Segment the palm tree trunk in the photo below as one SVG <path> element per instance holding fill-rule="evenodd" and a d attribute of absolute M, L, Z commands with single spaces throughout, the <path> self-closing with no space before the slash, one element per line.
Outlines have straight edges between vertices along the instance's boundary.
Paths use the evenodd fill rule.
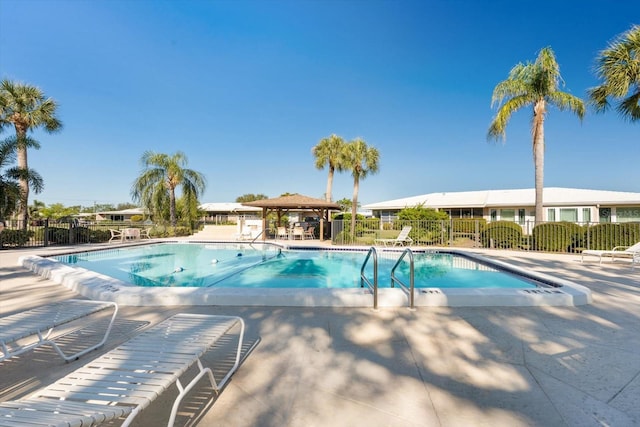
<path fill-rule="evenodd" d="M 26 230 L 28 219 L 28 208 L 29 186 L 28 180 L 26 174 L 23 174 L 19 179 L 20 195 L 20 201 L 18 209 L 18 218 L 21 222 L 21 227 Z M 25 140 L 26 136 L 26 129 L 18 124 L 15 124 L 16 135 L 18 143 L 17 152 L 17 158 L 18 168 L 22 171 L 28 170 L 27 149 Z"/>
<path fill-rule="evenodd" d="M 332 186 L 334 174 L 334 169 L 333 167 L 329 167 L 328 177 L 327 182 L 327 187 L 325 197 L 327 202 L 331 202 L 332 196 Z"/>
<path fill-rule="evenodd" d="M 533 143 L 535 179 L 535 221 L 538 223 L 545 221 L 543 200 L 544 180 L 544 153 L 545 149 L 544 136 L 544 117 L 545 105 L 543 100 L 534 106 L 534 130 L 533 135 L 534 139 Z"/>
<path fill-rule="evenodd" d="M 170 202 L 170 222 L 172 227 L 176 227 L 177 222 L 176 215 L 176 206 L 175 189 L 171 188 L 169 192 Z"/>
<path fill-rule="evenodd" d="M 353 196 L 351 214 L 352 212 L 351 219 L 351 238 L 352 244 L 355 240 L 355 227 L 357 211 L 358 202 L 359 182 L 359 177 L 354 175 L 354 183 Z"/>

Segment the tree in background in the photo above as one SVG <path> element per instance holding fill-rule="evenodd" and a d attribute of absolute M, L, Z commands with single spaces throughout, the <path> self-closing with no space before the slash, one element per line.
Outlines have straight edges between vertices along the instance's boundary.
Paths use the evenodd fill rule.
<path fill-rule="evenodd" d="M 189 206 L 193 198 L 197 201 L 206 188 L 206 179 L 201 173 L 187 168 L 187 159 L 185 154 L 179 151 L 173 155 L 145 151 L 141 158 L 141 164 L 144 169 L 141 175 L 135 180 L 131 192 L 132 199 L 137 202 L 141 202 L 143 206 L 161 218 L 166 218 L 165 213 L 168 209 L 170 225 L 175 227 L 177 223 L 176 206 L 176 188 L 180 187 L 183 199 Z"/>
<path fill-rule="evenodd" d="M 36 193 L 41 192 L 44 186 L 42 177 L 35 170 L 25 169 L 13 165 L 16 158 L 16 154 L 18 146 L 16 137 L 9 137 L 0 143 L 0 219 L 10 216 L 20 209 L 21 203 L 22 188 L 20 184 L 21 180 L 26 180 L 29 186 L 33 188 Z M 33 140 L 26 136 L 27 144 L 31 144 Z M 3 167 L 7 169 L 2 173 Z"/>
<path fill-rule="evenodd" d="M 236 198 L 235 202 L 239 203 L 243 203 L 250 202 L 258 200 L 268 199 L 268 196 L 267 196 L 263 194 L 245 194 Z"/>
<path fill-rule="evenodd" d="M 416 221 L 414 220 L 427 221 L 440 221 L 449 219 L 449 215 L 445 212 L 441 211 L 431 208 L 425 208 L 424 203 L 411 207 L 406 207 L 398 212 L 398 219 L 403 220 L 409 220 Z"/>
<path fill-rule="evenodd" d="M 0 221 L 8 217 L 14 212 L 18 205 L 20 197 L 20 187 L 17 179 L 19 174 L 18 169 L 13 165 L 15 160 L 15 146 L 4 140 L 0 145 Z"/>
<path fill-rule="evenodd" d="M 326 166 L 328 166 L 328 171 L 327 186 L 325 196 L 327 202 L 332 202 L 332 188 L 334 173 L 336 171 L 343 171 L 344 169 L 342 162 L 342 153 L 345 146 L 344 140 L 340 137 L 334 134 L 333 134 L 328 137 L 321 139 L 317 145 L 312 148 L 312 153 L 315 159 L 315 165 L 317 169 L 322 170 Z"/>
<path fill-rule="evenodd" d="M 28 169 L 27 147 L 39 147 L 36 142 L 27 136 L 28 132 L 40 128 L 50 133 L 57 131 L 62 128 L 62 122 L 56 117 L 57 104 L 53 99 L 47 98 L 39 88 L 25 84 L 17 83 L 4 79 L 0 85 L 0 130 L 9 125 L 13 125 L 16 133 L 17 155 L 18 168 L 22 171 L 18 179 L 20 187 L 19 218 L 22 222 L 22 226 L 26 229 L 28 217 L 28 204 L 30 177 L 34 173 Z"/>
<path fill-rule="evenodd" d="M 640 119 L 640 25 L 634 25 L 631 29 L 620 35 L 604 50 L 600 52 L 597 58 L 596 75 L 602 81 L 601 85 L 588 90 L 588 95 L 597 112 L 605 112 L 610 106 L 609 98 L 619 99 L 616 108 L 617 112 L 624 118 L 634 122 Z"/>
<path fill-rule="evenodd" d="M 184 222 L 188 222 L 190 227 L 193 227 L 193 225 L 199 218 L 204 216 L 205 212 L 200 211 L 198 207 L 199 205 L 198 199 L 193 197 L 189 198 L 182 196 L 177 201 L 176 208 L 178 213 L 180 217 Z"/>
<path fill-rule="evenodd" d="M 339 200 L 336 203 L 339 205 L 342 212 L 347 212 L 351 210 L 352 202 L 353 201 L 347 198 L 344 198 Z"/>
<path fill-rule="evenodd" d="M 344 145 L 340 163 L 345 170 L 350 170 L 352 174 L 354 182 L 352 203 L 351 208 L 351 233 L 352 241 L 355 237 L 355 225 L 358 203 L 359 182 L 370 174 L 376 173 L 379 168 L 379 161 L 380 155 L 376 148 L 368 146 L 366 142 L 361 138 L 357 138 Z"/>
<path fill-rule="evenodd" d="M 40 214 L 45 218 L 49 218 L 54 220 L 58 220 L 66 217 L 70 217 L 79 213 L 80 211 L 80 206 L 76 206 L 66 207 L 61 203 L 55 203 L 41 209 Z"/>
<path fill-rule="evenodd" d="M 567 109 L 573 112 L 582 120 L 585 112 L 584 102 L 579 98 L 558 89 L 562 81 L 558 64 L 551 48 L 547 47 L 542 49 L 534 63 L 518 64 L 512 68 L 507 79 L 501 82 L 494 88 L 491 106 L 499 108 L 488 130 L 488 139 L 506 139 L 506 126 L 513 113 L 525 107 L 532 106 L 532 131 L 535 178 L 535 221 L 544 221 L 543 200 L 544 158 L 544 122 L 547 111 L 547 104 L 554 105 L 561 111 Z"/>
<path fill-rule="evenodd" d="M 45 203 L 34 199 L 32 203 L 29 207 L 29 218 L 34 218 L 38 219 L 43 217 L 42 213 L 42 209 L 46 207 Z"/>

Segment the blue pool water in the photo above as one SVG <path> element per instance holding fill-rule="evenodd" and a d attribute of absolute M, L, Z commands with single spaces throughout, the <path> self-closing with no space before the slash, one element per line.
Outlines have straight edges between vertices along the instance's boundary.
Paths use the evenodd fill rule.
<path fill-rule="evenodd" d="M 272 245 L 164 243 L 141 246 L 80 253 L 54 257 L 60 262 L 106 275 L 137 286 L 152 287 L 223 287 L 246 288 L 351 288 L 360 286 L 360 270 L 366 256 L 365 251 L 313 250 L 284 250 Z M 525 289 L 538 287 L 534 282 L 478 262 L 457 254 L 443 253 L 417 253 L 414 257 L 416 288 L 498 288 Z M 396 252 L 385 252 L 378 255 L 378 278 L 380 287 L 389 287 L 391 270 L 400 255 Z M 409 263 L 406 257 L 396 271 L 396 276 L 405 283 L 409 283 Z M 366 277 L 373 279 L 373 263 L 369 262 L 365 270 Z"/>

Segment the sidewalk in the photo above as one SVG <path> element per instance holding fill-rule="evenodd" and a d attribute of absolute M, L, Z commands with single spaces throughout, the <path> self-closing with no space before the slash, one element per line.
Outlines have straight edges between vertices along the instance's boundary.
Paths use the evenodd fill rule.
<path fill-rule="evenodd" d="M 247 323 L 247 341 L 257 345 L 219 397 L 212 399 L 205 387 L 196 390 L 190 405 L 185 405 L 178 425 L 303 427 L 314 426 L 589 426 L 631 426 L 640 424 L 640 269 L 632 270 L 628 263 L 580 264 L 579 256 L 493 251 L 483 253 L 506 262 L 572 280 L 593 290 L 594 303 L 579 307 L 422 308 L 412 311 L 405 308 L 390 309 L 242 307 L 167 307 L 163 310 L 147 307 L 122 307 L 112 335 L 105 347 L 67 365 L 46 348 L 0 363 L 0 400 L 16 399 L 46 385 L 146 328 L 175 313 L 182 312 L 241 315 Z M 20 255 L 47 253 L 43 250 L 0 251 L 0 315 L 77 295 L 63 287 L 15 265 Z M 138 418 L 137 426 L 162 425 L 172 390 Z"/>

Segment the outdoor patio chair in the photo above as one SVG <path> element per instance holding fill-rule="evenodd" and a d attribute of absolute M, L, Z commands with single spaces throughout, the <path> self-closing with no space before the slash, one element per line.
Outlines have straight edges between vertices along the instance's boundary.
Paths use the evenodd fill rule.
<path fill-rule="evenodd" d="M 305 239 L 304 238 L 304 229 L 300 226 L 295 226 L 292 231 L 292 235 L 291 236 L 294 241 L 297 237 L 298 238 L 301 240 Z"/>
<path fill-rule="evenodd" d="M 66 361 L 74 360 L 91 351 L 98 348 L 104 344 L 108 337 L 117 314 L 118 306 L 115 302 L 71 299 L 64 301 L 45 305 L 0 318 L 0 361 L 10 358 L 44 345 L 51 345 L 56 352 Z M 80 320 L 86 324 L 86 318 L 92 315 L 107 309 L 112 309 L 113 313 L 101 341 L 84 349 L 67 356 L 57 342 L 84 328 L 80 326 L 62 334 L 56 334 L 57 328 L 75 321 Z"/>
<path fill-rule="evenodd" d="M 601 265 L 603 258 L 611 257 L 611 261 L 614 262 L 616 258 L 631 258 L 633 263 L 633 257 L 640 255 L 640 241 L 632 246 L 617 246 L 610 250 L 583 250 L 581 254 L 581 262 L 583 262 L 585 255 L 595 256 L 599 258 L 599 262 Z"/>
<path fill-rule="evenodd" d="M 412 228 L 411 226 L 405 226 L 401 231 L 398 236 L 394 239 L 375 239 L 374 242 L 376 244 L 381 244 L 385 246 L 403 246 L 406 244 L 410 245 L 413 241 L 409 235 Z"/>
<path fill-rule="evenodd" d="M 315 227 L 313 226 L 309 226 L 304 232 L 304 238 L 307 239 L 315 239 Z"/>
<path fill-rule="evenodd" d="M 0 403 L 0 425 L 18 425 L 95 426 L 126 416 L 122 426 L 129 426 L 135 417 L 172 385 L 176 384 L 178 393 L 174 401 L 167 425 L 173 426 L 181 400 L 203 377 L 207 377 L 214 391 L 219 392 L 239 366 L 244 334 L 244 321 L 241 317 L 228 316 L 188 314 L 177 314 L 144 332 L 65 376 L 54 383 L 26 398 Z M 216 380 L 211 369 L 203 366 L 201 358 L 220 339 L 226 336 L 237 336 L 237 349 L 233 347 L 234 361 L 223 361 L 220 365 L 231 366 L 222 380 Z M 180 378 L 192 367 L 197 367 L 198 374 L 184 376 L 191 381 L 183 386 Z"/>
<path fill-rule="evenodd" d="M 288 239 L 289 236 L 287 231 L 286 227 L 282 226 L 278 227 L 277 228 L 277 238 L 280 239 Z"/>
<path fill-rule="evenodd" d="M 124 241 L 124 236 L 122 230 L 110 229 L 111 236 L 109 240 L 109 244 L 110 243 L 114 240 Z"/>
<path fill-rule="evenodd" d="M 140 239 L 151 239 L 150 234 L 151 228 L 140 229 Z"/>

